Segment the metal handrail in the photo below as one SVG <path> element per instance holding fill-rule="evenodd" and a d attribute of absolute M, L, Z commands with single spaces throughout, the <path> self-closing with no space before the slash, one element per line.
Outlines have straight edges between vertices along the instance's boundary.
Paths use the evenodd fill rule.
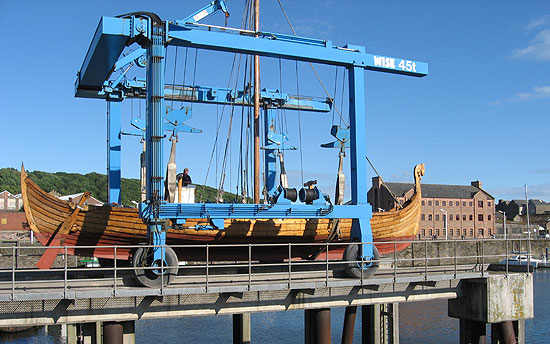
<path fill-rule="evenodd" d="M 284 288 L 291 289 L 306 283 L 318 283 L 327 288 L 343 281 L 330 272 L 343 268 L 343 264 L 349 264 L 353 261 L 334 260 L 329 254 L 325 254 L 324 259 L 313 261 L 293 261 L 293 248 L 307 246 L 324 248 L 325 252 L 331 252 L 335 249 L 341 250 L 348 245 L 359 243 L 336 242 L 332 243 L 234 244 L 213 245 L 209 244 L 195 245 L 174 245 L 170 247 L 179 249 L 203 247 L 206 249 L 206 260 L 178 267 L 184 274 L 183 278 L 176 279 L 174 286 L 202 287 L 203 293 L 209 293 L 214 285 L 217 288 L 242 286 L 247 291 L 255 290 L 255 286 L 286 280 Z M 9 296 L 15 301 L 25 287 L 32 287 L 37 282 L 46 283 L 63 282 L 62 294 L 64 298 L 74 297 L 74 292 L 87 288 L 81 285 L 83 280 L 74 274 L 78 272 L 90 271 L 101 272 L 96 280 L 102 280 L 106 277 L 112 281 L 111 294 L 115 298 L 121 295 L 120 278 L 134 271 L 133 267 L 119 266 L 117 259 L 120 253 L 135 248 L 147 246 L 141 245 L 127 246 L 115 245 L 111 246 L 78 246 L 83 250 L 94 250 L 100 247 L 103 251 L 112 248 L 114 267 L 69 267 L 69 248 L 73 253 L 73 247 L 61 246 L 48 248 L 63 249 L 63 266 L 53 268 L 49 271 L 31 268 L 19 268 L 17 261 L 18 254 L 26 249 L 38 250 L 47 248 L 19 246 L 11 248 L 11 270 L 0 269 L 0 274 L 9 272 L 11 276 Z M 507 260 L 505 273 L 509 274 L 509 243 L 518 240 L 506 239 L 504 254 L 486 254 L 487 249 L 485 240 L 469 242 L 481 244 L 481 254 L 457 254 L 457 244 L 465 240 L 453 240 L 452 247 L 447 244 L 452 252 L 450 256 L 428 257 L 428 245 L 444 243 L 450 241 L 424 241 L 424 257 L 403 257 L 396 252 L 398 242 L 383 242 L 392 244 L 394 251 L 390 259 L 382 258 L 376 261 L 380 264 L 392 263 L 391 271 L 381 267 L 378 273 L 370 279 L 391 278 L 392 283 L 397 283 L 413 273 L 417 276 L 419 271 L 423 272 L 420 277 L 426 281 L 434 279 L 434 275 L 449 272 L 445 279 L 457 279 L 465 273 L 473 272 L 471 266 L 463 263 L 473 259 L 481 262 L 478 277 L 486 276 L 485 268 L 486 263 L 503 257 Z M 253 260 L 252 250 L 267 247 L 288 247 L 288 260 L 280 262 L 262 262 Z M 211 249 L 230 248 L 246 248 L 248 252 L 248 261 L 211 262 Z M 174 285 L 164 286 L 164 282 L 167 276 L 160 274 L 161 283 L 158 289 L 158 295 L 165 295 Z M 362 270 L 360 279 L 347 281 L 361 285 L 370 284 L 368 279 L 364 278 Z M 45 280 L 48 273 L 62 272 L 63 278 Z M 41 272 L 44 276 L 23 282 L 25 276 Z M 176 267 L 161 261 L 161 271 Z M 530 264 L 531 246 L 528 242 L 528 263 Z M 359 256 L 356 262 L 364 266 L 365 260 Z M 269 280 L 260 280 L 261 275 L 268 275 Z M 2 285 L 6 282 L 0 282 L 0 298 L 3 292 Z M 149 245 L 164 250 L 167 246 Z M 402 241 L 398 243 L 418 243 L 418 241 Z M 158 267 L 139 267 L 143 269 L 158 269 Z M 205 279 L 194 279 L 201 276 Z M 312 274 L 304 273 L 311 270 Z M 205 269 L 202 274 L 199 269 Z M 491 239 L 497 241 L 501 239 Z"/>

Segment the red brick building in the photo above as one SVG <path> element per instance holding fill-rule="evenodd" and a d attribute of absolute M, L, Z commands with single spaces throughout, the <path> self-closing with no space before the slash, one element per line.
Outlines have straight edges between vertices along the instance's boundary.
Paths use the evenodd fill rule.
<path fill-rule="evenodd" d="M 26 231 L 31 230 L 27 222 L 26 216 L 24 212 L 11 212 L 5 211 L 0 213 L 0 231 L 4 232 L 5 231 Z"/>
<path fill-rule="evenodd" d="M 422 184 L 422 195 L 420 227 L 418 238 L 423 239 L 434 238 L 445 239 L 445 223 L 447 219 L 447 235 L 448 239 L 491 237 L 495 234 L 495 210 L 494 197 L 482 189 L 480 181 L 473 181 L 470 186 L 454 185 Z M 376 176 L 373 180 L 373 185 L 368 194 L 368 199 L 374 211 L 385 211 L 394 208 L 398 202 L 402 204 L 412 196 L 414 191 L 414 183 L 382 183 L 382 179 Z M 396 196 L 395 200 L 392 194 Z"/>

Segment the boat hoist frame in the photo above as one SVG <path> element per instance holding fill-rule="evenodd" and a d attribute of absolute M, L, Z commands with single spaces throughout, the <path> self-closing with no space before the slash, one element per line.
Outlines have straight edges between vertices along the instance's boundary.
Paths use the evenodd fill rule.
<path fill-rule="evenodd" d="M 166 219 L 206 218 L 222 230 L 224 219 L 248 219 L 321 218 L 330 219 L 353 218 L 351 234 L 352 239 L 365 243 L 373 243 L 372 231 L 370 227 L 371 209 L 367 202 L 366 119 L 364 70 L 420 77 L 428 75 L 427 63 L 366 53 L 364 47 L 352 45 L 336 46 L 329 41 L 265 32 L 259 32 L 200 24 L 196 22 L 219 9 L 226 11 L 223 0 L 216 0 L 184 20 L 163 21 L 155 15 L 148 13 L 133 14 L 123 17 L 102 17 L 75 84 L 75 95 L 107 99 L 110 106 L 122 98 L 115 92 L 105 95 L 105 83 L 111 74 L 124 48 L 136 42 L 145 50 L 147 74 L 145 85 L 145 96 L 147 105 L 146 128 L 146 186 L 147 201 L 140 204 L 140 215 L 148 224 L 149 231 L 156 239 L 154 245 L 164 245 L 166 236 L 160 223 Z M 332 205 L 328 197 L 316 190 L 315 201 L 302 203 L 282 201 L 269 204 L 189 204 L 167 203 L 163 201 L 164 183 L 163 147 L 164 131 L 163 125 L 164 101 L 169 98 L 175 99 L 178 94 L 168 91 L 164 83 L 165 52 L 168 45 L 255 55 L 346 67 L 348 72 L 349 92 L 351 191 L 351 205 Z M 265 140 L 267 189 L 275 194 L 275 162 L 266 155 L 272 153 L 273 142 Z M 121 86 L 132 90 L 136 96 L 142 89 L 142 81 L 132 80 Z M 363 244 L 361 256 L 366 262 L 373 257 L 373 244 Z M 120 106 L 114 105 L 115 111 L 120 111 Z M 199 87 L 188 91 L 201 91 Z M 122 88 L 115 84 L 113 90 Z M 120 135 L 118 141 L 120 151 Z M 210 98 L 216 98 L 210 93 Z"/>

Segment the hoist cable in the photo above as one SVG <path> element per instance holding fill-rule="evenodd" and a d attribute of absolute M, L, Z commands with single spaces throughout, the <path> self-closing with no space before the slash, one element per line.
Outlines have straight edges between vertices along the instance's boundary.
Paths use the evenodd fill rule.
<path fill-rule="evenodd" d="M 175 95 L 176 77 L 177 66 L 178 54 L 178 47 L 174 47 L 176 48 L 174 60 L 174 67 L 173 76 L 172 91 Z M 173 108 L 174 98 L 173 96 L 172 98 L 170 107 Z"/>
<path fill-rule="evenodd" d="M 337 93 L 337 89 L 338 71 L 338 66 L 336 66 L 335 68 L 335 72 L 334 89 L 334 98 L 336 98 Z M 335 108 L 333 105 L 332 114 L 331 124 L 334 125 L 334 120 Z M 343 98 L 343 93 L 342 95 L 342 100 Z"/>

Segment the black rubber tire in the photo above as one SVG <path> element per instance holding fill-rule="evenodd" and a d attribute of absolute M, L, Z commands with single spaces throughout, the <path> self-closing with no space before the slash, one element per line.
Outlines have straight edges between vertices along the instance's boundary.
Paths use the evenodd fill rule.
<path fill-rule="evenodd" d="M 360 278 L 367 279 L 371 277 L 378 269 L 380 256 L 377 248 L 373 244 L 373 258 L 374 262 L 371 262 L 369 266 L 361 269 L 360 264 L 361 257 L 359 255 L 359 247 L 360 243 L 348 245 L 345 250 L 343 256 L 343 260 L 351 263 L 344 264 L 346 273 L 349 277 L 356 278 Z M 367 260 L 364 264 L 368 264 Z"/>
<path fill-rule="evenodd" d="M 179 261 L 175 252 L 171 247 L 165 247 L 165 260 L 163 264 L 164 267 L 162 275 L 156 273 L 151 269 L 144 269 L 144 267 L 150 267 L 152 263 L 151 259 L 147 259 L 146 255 L 152 255 L 151 249 L 153 248 L 139 247 L 132 257 L 132 263 L 134 270 L 136 280 L 143 286 L 153 288 L 159 288 L 163 282 L 165 287 L 174 280 L 178 272 L 178 265 Z"/>

